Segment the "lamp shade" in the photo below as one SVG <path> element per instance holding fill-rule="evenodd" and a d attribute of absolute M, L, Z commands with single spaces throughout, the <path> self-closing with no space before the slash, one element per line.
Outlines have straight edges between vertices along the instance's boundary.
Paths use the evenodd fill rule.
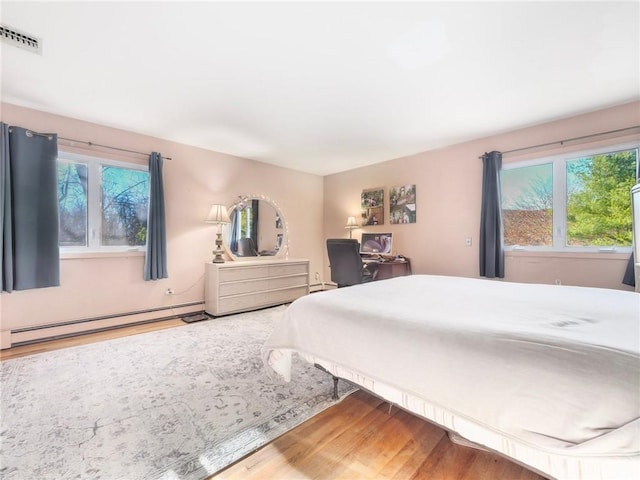
<path fill-rule="evenodd" d="M 355 217 L 349 215 L 345 229 L 346 228 L 357 228 L 358 225 L 357 225 Z"/>
<path fill-rule="evenodd" d="M 226 206 L 217 204 L 213 204 L 205 220 L 205 223 L 224 224 L 231 223 L 227 210 Z"/>

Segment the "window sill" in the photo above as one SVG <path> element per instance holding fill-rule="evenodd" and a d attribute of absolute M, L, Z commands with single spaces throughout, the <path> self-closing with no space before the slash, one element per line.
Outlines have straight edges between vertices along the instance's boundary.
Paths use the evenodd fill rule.
<path fill-rule="evenodd" d="M 551 251 L 514 250 L 508 250 L 504 252 L 506 257 L 526 257 L 549 258 L 562 258 L 597 259 L 601 260 L 608 259 L 628 259 L 632 251 L 626 252 L 593 252 Z"/>
<path fill-rule="evenodd" d="M 145 257 L 145 250 L 122 250 L 124 251 L 82 252 L 60 252 L 60 260 L 88 259 L 91 258 L 107 258 L 130 257 Z"/>

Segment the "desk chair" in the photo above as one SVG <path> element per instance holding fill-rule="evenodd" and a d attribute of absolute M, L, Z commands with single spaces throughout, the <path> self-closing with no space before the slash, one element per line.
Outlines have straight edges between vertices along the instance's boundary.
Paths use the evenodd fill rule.
<path fill-rule="evenodd" d="M 364 264 L 359 253 L 359 244 L 357 240 L 353 239 L 327 239 L 327 249 L 331 272 L 331 281 L 337 284 L 339 288 L 353 285 L 375 280 L 377 271 L 373 265 L 369 266 Z"/>
<path fill-rule="evenodd" d="M 237 256 L 239 257 L 243 257 L 258 256 L 258 253 L 253 241 L 251 238 L 245 238 L 247 237 L 238 239 L 238 243 Z"/>

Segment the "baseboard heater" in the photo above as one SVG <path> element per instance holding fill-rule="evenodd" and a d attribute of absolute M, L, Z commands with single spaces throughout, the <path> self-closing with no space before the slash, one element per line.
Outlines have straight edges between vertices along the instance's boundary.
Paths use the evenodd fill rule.
<path fill-rule="evenodd" d="M 20 328 L 11 330 L 12 337 L 17 336 L 18 338 L 25 335 L 42 333 L 43 335 L 36 338 L 32 338 L 20 341 L 10 342 L 12 347 L 70 337 L 90 333 L 96 333 L 134 325 L 150 323 L 184 317 L 186 315 L 203 313 L 204 302 L 192 302 L 182 304 L 135 311 L 60 322 L 53 324 L 42 325 Z M 123 319 L 140 315 L 146 315 L 152 313 L 159 313 L 160 315 L 145 319 L 136 320 L 132 318 L 128 321 L 106 326 L 97 326 L 96 322 L 103 322 L 116 319 Z M 58 330 L 74 326 L 80 327 L 72 332 L 47 335 L 47 330 Z M 173 311 L 182 310 L 180 313 L 173 313 L 169 315 L 161 315 L 162 312 Z M 200 309 L 192 309 L 186 312 L 182 309 L 189 309 L 193 307 L 200 307 Z"/>

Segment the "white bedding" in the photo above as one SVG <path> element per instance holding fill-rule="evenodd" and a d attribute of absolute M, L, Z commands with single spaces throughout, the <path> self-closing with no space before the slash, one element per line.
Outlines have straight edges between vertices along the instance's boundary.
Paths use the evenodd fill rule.
<path fill-rule="evenodd" d="M 591 288 L 512 283 L 453 277 L 415 275 L 318 293 L 300 298 L 289 307 L 262 350 L 265 363 L 289 381 L 291 355 L 294 351 L 340 375 L 384 395 L 389 399 L 472 440 L 511 457 L 555 478 L 640 478 L 640 293 Z"/>

